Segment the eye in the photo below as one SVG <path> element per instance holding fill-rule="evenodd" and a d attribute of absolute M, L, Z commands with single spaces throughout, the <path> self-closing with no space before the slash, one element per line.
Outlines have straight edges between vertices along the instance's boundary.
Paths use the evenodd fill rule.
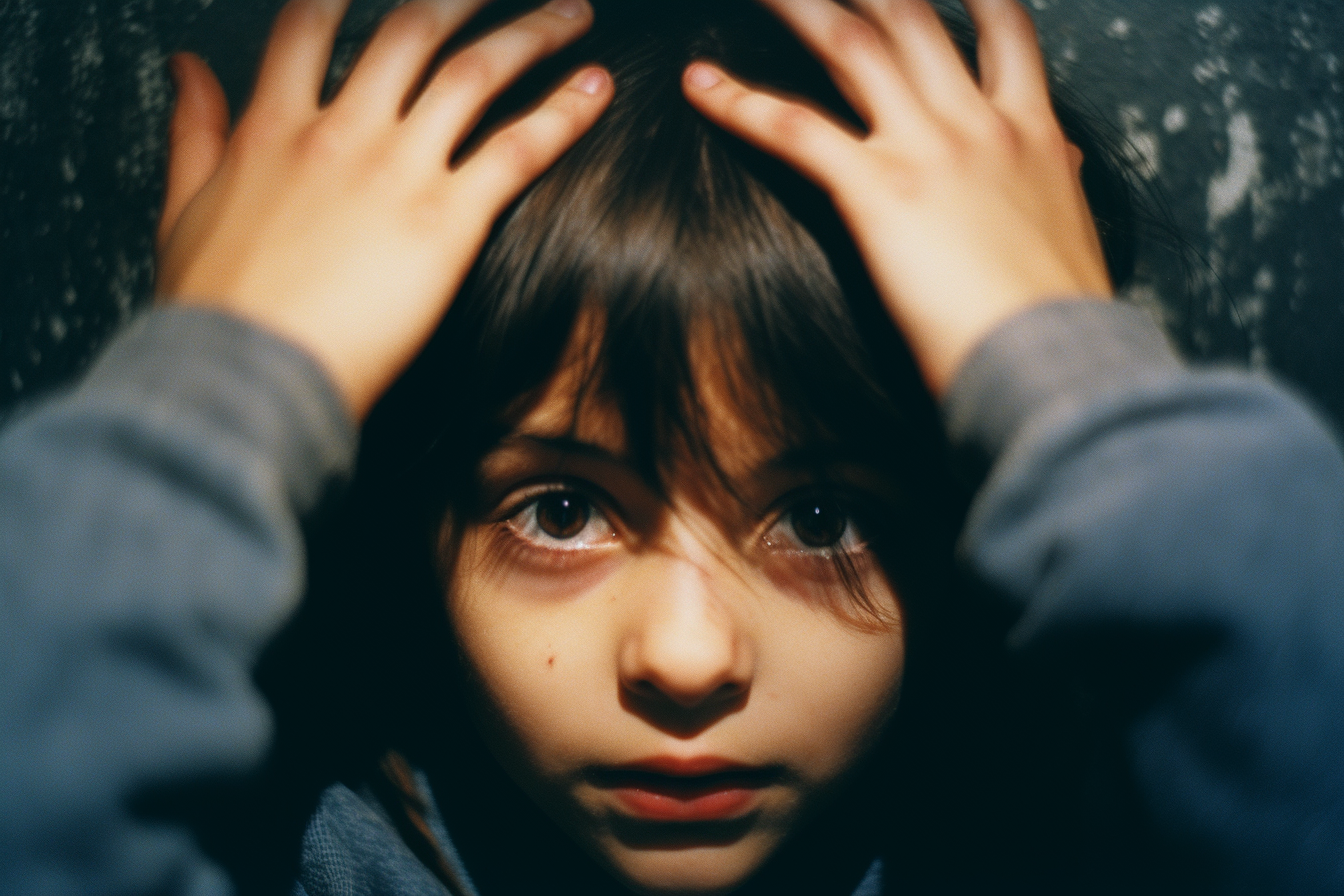
<path fill-rule="evenodd" d="M 844 537 L 850 526 L 849 515 L 837 500 L 828 495 L 797 502 L 789 511 L 788 519 L 798 540 L 804 545 L 811 548 L 834 548 Z"/>
<path fill-rule="evenodd" d="M 832 555 L 836 553 L 853 553 L 863 549 L 864 545 L 848 505 L 840 496 L 825 492 L 810 492 L 805 495 L 789 501 L 775 523 L 766 534 L 764 539 L 766 546 L 772 550 L 797 553 Z"/>
<path fill-rule="evenodd" d="M 565 492 L 554 492 L 543 495 L 536 500 L 533 511 L 537 525 L 544 533 L 553 538 L 563 540 L 573 539 L 582 532 L 589 520 L 592 508 L 587 500 L 573 493 Z"/>
<path fill-rule="evenodd" d="M 577 490 L 561 487 L 552 487 L 524 499 L 505 521 L 506 526 L 517 537 L 535 546 L 552 550 L 583 550 L 600 546 L 613 540 L 617 536 L 611 524 L 590 498 Z"/>

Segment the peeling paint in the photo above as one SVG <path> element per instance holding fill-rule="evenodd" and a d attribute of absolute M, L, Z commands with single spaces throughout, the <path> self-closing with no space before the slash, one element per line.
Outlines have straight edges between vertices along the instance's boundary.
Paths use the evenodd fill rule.
<path fill-rule="evenodd" d="M 1257 137 L 1249 114 L 1241 112 L 1232 116 L 1227 127 L 1229 157 L 1226 170 L 1210 180 L 1208 191 L 1208 216 L 1210 227 L 1215 226 L 1242 206 L 1246 201 L 1253 183 L 1259 180 L 1262 161 L 1257 145 Z"/>

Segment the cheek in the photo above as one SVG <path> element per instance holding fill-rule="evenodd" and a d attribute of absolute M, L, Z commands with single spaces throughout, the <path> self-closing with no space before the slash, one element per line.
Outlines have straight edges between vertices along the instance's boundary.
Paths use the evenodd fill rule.
<path fill-rule="evenodd" d="M 576 626 L 573 619 L 538 601 L 476 584 L 465 588 L 458 582 L 448 602 L 456 638 L 473 681 L 478 719 L 495 748 L 514 758 L 543 777 L 569 768 L 577 757 L 575 731 L 600 730 L 612 685 L 609 663 L 604 663 L 592 626 Z"/>
<path fill-rule="evenodd" d="M 801 772 L 817 787 L 842 774 L 876 741 L 895 709 L 900 692 L 905 662 L 904 622 L 897 600 L 886 582 L 877 582 L 870 593 L 878 604 L 887 608 L 887 621 L 882 624 L 853 620 L 848 622 L 828 609 L 795 601 L 779 601 L 772 608 L 756 683 L 757 697 L 764 704 L 760 718 L 764 725 L 777 727 L 776 740 L 788 744 Z"/>

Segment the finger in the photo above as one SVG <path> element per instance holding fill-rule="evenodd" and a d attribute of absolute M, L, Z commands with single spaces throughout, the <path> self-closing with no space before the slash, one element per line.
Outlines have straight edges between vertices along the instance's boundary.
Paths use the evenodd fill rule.
<path fill-rule="evenodd" d="M 688 66 L 683 76 L 683 89 L 689 102 L 711 121 L 768 153 L 781 159 L 828 192 L 838 185 L 832 182 L 854 168 L 845 161 L 862 137 L 807 105 L 748 87 L 709 63 L 697 61 Z"/>
<path fill-rule="evenodd" d="M 176 89 L 176 102 L 169 128 L 168 171 L 163 210 L 160 219 L 157 239 L 160 250 L 175 227 L 184 209 L 216 171 L 223 157 L 230 123 L 227 101 L 219 81 L 204 60 L 192 54 L 180 53 L 171 58 L 170 65 Z"/>
<path fill-rule="evenodd" d="M 880 33 L 868 21 L 830 0 L 759 0 L 790 28 L 823 65 L 846 100 L 870 127 L 878 127 L 883 117 L 908 123 L 922 120 L 927 114 L 908 80 L 899 69 Z"/>
<path fill-rule="evenodd" d="M 876 28 L 898 57 L 903 71 L 923 100 L 926 108 L 954 114 L 983 99 L 965 60 L 938 14 L 926 0 L 855 0 L 854 4 Z"/>
<path fill-rule="evenodd" d="M 468 185 L 468 195 L 484 196 L 491 220 L 532 182 L 559 159 L 599 118 L 614 94 L 614 86 L 610 75 L 602 68 L 588 67 L 578 72 L 528 114 L 489 137 L 458 170 L 462 183 Z"/>
<path fill-rule="evenodd" d="M 1049 95 L 1049 81 L 1034 24 L 1025 8 L 1014 0 L 963 0 L 976 29 L 981 88 L 995 106 L 1021 122 L 1044 115 L 1053 123 L 1054 117 Z"/>
<path fill-rule="evenodd" d="M 490 104 L 506 87 L 539 61 L 577 38 L 592 24 L 592 11 L 586 0 L 553 0 L 544 6 L 482 37 L 451 57 L 432 78 L 408 115 L 408 125 L 413 128 L 418 143 L 443 162 L 452 154 Z"/>
<path fill-rule="evenodd" d="M 350 0 L 290 0 L 277 16 L 261 64 L 249 112 L 259 111 L 263 115 L 284 115 L 312 110 L 318 107 L 336 35 Z"/>
<path fill-rule="evenodd" d="M 460 28 L 485 5 L 488 0 L 411 0 L 388 14 L 361 55 L 333 105 L 354 109 L 357 116 L 392 119 L 400 116 L 412 91 L 418 84 L 434 56 L 449 36 Z"/>

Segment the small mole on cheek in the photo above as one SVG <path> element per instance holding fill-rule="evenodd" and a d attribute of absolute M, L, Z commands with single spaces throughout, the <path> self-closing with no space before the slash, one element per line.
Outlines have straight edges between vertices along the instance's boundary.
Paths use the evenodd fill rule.
<path fill-rule="evenodd" d="M 553 655 L 548 658 L 547 663 L 548 667 L 554 667 L 556 657 Z"/>

